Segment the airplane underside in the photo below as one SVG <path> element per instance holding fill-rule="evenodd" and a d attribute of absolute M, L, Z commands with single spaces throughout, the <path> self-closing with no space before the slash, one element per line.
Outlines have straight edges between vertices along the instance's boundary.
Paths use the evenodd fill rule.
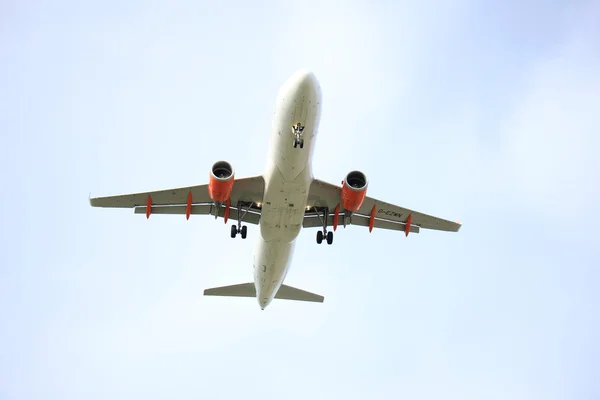
<path fill-rule="evenodd" d="M 296 239 L 303 228 L 318 228 L 315 242 L 331 244 L 338 226 L 363 226 L 371 231 L 375 228 L 418 234 L 422 228 L 456 232 L 461 228 L 460 223 L 449 221 L 398 206 L 366 196 L 368 180 L 364 172 L 354 170 L 348 173 L 340 187 L 314 178 L 312 172 L 312 159 L 321 113 L 321 89 L 313 73 L 301 69 L 291 76 L 280 89 L 277 97 L 265 173 L 259 176 L 237 179 L 233 167 L 228 161 L 218 161 L 211 166 L 208 184 L 149 192 L 91 198 L 90 203 L 93 207 L 132 208 L 136 214 L 145 214 L 147 219 L 153 214 L 185 214 L 187 220 L 192 215 L 210 215 L 227 223 L 232 220 L 230 237 L 247 239 L 247 223 L 258 225 L 259 233 L 254 254 L 254 282 L 206 289 L 204 296 L 255 297 L 263 310 L 274 298 L 310 302 L 323 302 L 325 297 L 283 284 L 290 266 Z"/>

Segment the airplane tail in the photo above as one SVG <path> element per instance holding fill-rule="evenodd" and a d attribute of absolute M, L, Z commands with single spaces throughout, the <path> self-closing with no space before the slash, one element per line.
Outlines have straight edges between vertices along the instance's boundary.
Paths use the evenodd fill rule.
<path fill-rule="evenodd" d="M 256 297 L 256 291 L 254 283 L 244 283 L 235 285 L 212 288 L 204 290 L 204 295 L 211 296 L 240 297 Z M 312 302 L 323 302 L 325 297 L 282 284 L 275 297 L 277 299 L 281 299 Z"/>

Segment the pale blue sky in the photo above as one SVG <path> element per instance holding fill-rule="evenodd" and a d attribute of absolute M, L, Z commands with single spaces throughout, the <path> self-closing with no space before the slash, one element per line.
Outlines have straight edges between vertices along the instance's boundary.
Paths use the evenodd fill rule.
<path fill-rule="evenodd" d="M 0 168 L 3 188 L 0 220 L 0 399 L 276 399 L 374 398 L 383 399 L 600 399 L 599 253 L 597 228 L 600 223 L 598 108 L 600 101 L 600 8 L 597 2 L 338 2 L 309 0 L 302 2 L 196 2 L 104 1 L 84 6 L 77 2 L 4 1 L 0 6 Z M 263 313 L 253 299 L 203 298 L 203 288 L 251 281 L 256 228 L 250 225 L 248 241 L 229 239 L 229 226 L 206 217 L 153 216 L 149 221 L 129 210 L 92 209 L 87 197 L 205 183 L 211 163 L 224 158 L 233 164 L 239 177 L 260 174 L 264 166 L 275 95 L 286 78 L 302 66 L 312 69 L 321 83 L 325 103 L 313 168 L 318 177 L 337 184 L 349 170 L 359 168 L 370 177 L 369 195 L 450 219 L 461 219 L 464 225 L 459 234 L 424 231 L 410 236 L 355 227 L 337 232 L 334 246 L 316 246 L 313 231 L 302 231 L 287 284 L 325 295 L 324 305 L 276 301 Z"/>

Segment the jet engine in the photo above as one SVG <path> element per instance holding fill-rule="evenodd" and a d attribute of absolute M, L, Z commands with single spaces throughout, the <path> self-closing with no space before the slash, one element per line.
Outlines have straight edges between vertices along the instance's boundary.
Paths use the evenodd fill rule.
<path fill-rule="evenodd" d="M 208 192 L 210 197 L 214 202 L 219 203 L 226 202 L 229 198 L 233 189 L 234 179 L 234 170 L 230 163 L 226 161 L 217 161 L 212 167 L 210 172 L 208 188 Z"/>
<path fill-rule="evenodd" d="M 356 170 L 347 174 L 346 178 L 342 183 L 341 195 L 342 205 L 345 210 L 351 212 L 357 211 L 361 206 L 366 196 L 368 182 L 365 174 Z"/>

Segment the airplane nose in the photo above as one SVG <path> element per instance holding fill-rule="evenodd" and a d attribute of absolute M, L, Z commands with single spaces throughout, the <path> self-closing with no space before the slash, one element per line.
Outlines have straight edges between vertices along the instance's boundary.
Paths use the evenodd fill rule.
<path fill-rule="evenodd" d="M 280 89 L 277 97 L 282 100 L 286 99 L 307 98 L 317 99 L 320 95 L 320 86 L 314 73 L 307 69 L 303 68 L 298 70 L 291 75 Z"/>
<path fill-rule="evenodd" d="M 316 76 L 312 72 L 307 69 L 301 69 L 296 71 L 293 76 L 293 80 L 296 86 L 301 90 L 308 90 L 316 88 L 317 82 Z"/>

